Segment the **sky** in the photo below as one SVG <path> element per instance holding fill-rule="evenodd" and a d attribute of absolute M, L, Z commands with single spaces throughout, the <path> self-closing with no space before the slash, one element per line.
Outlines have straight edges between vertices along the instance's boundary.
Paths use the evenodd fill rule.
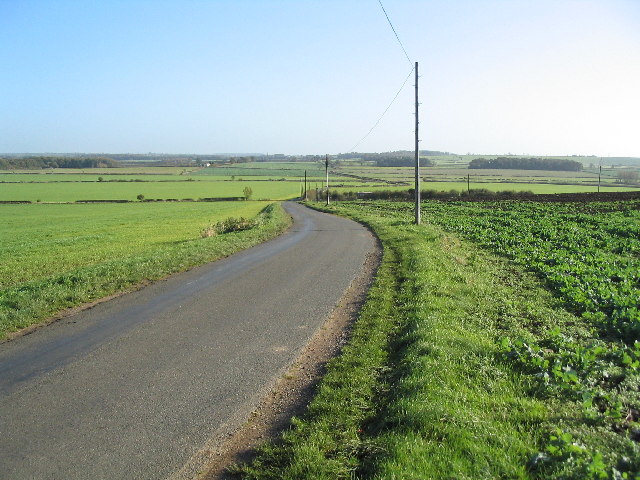
<path fill-rule="evenodd" d="M 406 51 L 400 46 L 377 0 L 181 0 L 177 1 L 147 0 L 0 0 L 0 153 L 257 153 L 312 154 L 409 150 L 414 148 L 414 78 L 410 74 L 414 62 L 419 62 L 420 122 L 420 149 L 467 154 L 640 156 L 640 0 L 385 0 L 381 1 Z M 406 84 L 378 125 L 367 135 L 408 77 Z"/>

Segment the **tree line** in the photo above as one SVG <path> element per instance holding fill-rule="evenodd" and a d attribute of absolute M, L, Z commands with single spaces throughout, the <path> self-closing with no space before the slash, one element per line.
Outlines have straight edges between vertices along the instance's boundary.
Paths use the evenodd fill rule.
<path fill-rule="evenodd" d="M 22 170 L 56 168 L 73 168 L 77 169 L 92 168 L 107 168 L 120 166 L 118 162 L 110 158 L 104 157 L 88 157 L 86 158 L 78 157 L 33 156 L 35 157 L 24 157 L 20 158 L 8 157 L 0 157 L 0 169 L 7 170 Z"/>
<path fill-rule="evenodd" d="M 393 158 L 383 157 L 375 160 L 376 166 L 381 167 L 411 167 L 415 166 L 415 158 L 410 156 L 405 156 L 403 157 L 399 157 Z M 436 165 L 432 160 L 424 158 L 420 158 L 420 166 L 429 167 Z"/>
<path fill-rule="evenodd" d="M 582 163 L 576 161 L 564 159 L 540 158 L 525 158 L 503 157 L 499 157 L 494 159 L 478 158 L 472 160 L 469 164 L 468 169 L 510 169 L 533 170 L 573 171 L 581 171 L 583 167 Z"/>

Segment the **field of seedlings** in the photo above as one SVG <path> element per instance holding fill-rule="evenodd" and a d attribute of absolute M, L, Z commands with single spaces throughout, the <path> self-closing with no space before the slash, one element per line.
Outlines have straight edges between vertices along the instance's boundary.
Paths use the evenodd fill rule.
<path fill-rule="evenodd" d="M 578 470 L 584 466 L 614 479 L 621 472 L 639 472 L 640 451 L 640 202 L 605 204 L 554 204 L 514 203 L 471 205 L 429 204 L 424 213 L 428 220 L 496 252 L 537 274 L 576 316 L 578 325 L 557 325 L 541 330 L 532 324 L 529 335 L 518 338 L 503 337 L 500 341 L 503 354 L 534 379 L 542 396 L 559 396 L 575 404 L 577 410 L 558 423 L 558 429 L 536 461 L 554 462 L 562 468 Z"/>
<path fill-rule="evenodd" d="M 353 332 L 353 341 L 333 363 L 308 411 L 279 442 L 265 446 L 253 464 L 235 467 L 249 478 L 431 478 L 640 479 L 640 356 L 638 302 L 640 295 L 640 205 L 639 201 L 583 204 L 424 202 L 422 226 L 412 225 L 412 206 L 404 202 L 337 202 L 328 209 L 369 224 L 382 241 L 386 253 L 375 284 Z"/>

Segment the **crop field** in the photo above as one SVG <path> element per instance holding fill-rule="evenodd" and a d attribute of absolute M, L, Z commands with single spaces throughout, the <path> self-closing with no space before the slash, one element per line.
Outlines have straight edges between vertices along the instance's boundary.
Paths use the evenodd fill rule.
<path fill-rule="evenodd" d="M 439 225 L 498 253 L 536 273 L 577 317 L 576 321 L 584 330 L 567 325 L 557 325 L 541 332 L 533 325 L 529 335 L 515 338 L 505 337 L 500 341 L 504 356 L 528 374 L 537 385 L 540 396 L 558 396 L 575 404 L 577 410 L 558 421 L 558 429 L 539 458 L 540 463 L 556 463 L 560 470 L 572 471 L 563 463 L 574 463 L 573 470 L 588 466 L 613 477 L 625 458 L 636 459 L 629 471 L 637 473 L 640 469 L 640 429 L 640 286 L 640 202 L 624 204 L 553 205 L 517 204 L 460 205 L 457 209 L 441 210 L 438 205 L 430 205 L 425 214 Z"/>
<path fill-rule="evenodd" d="M 69 183 L 51 182 L 34 184 L 30 183 L 10 183 L 0 184 L 0 201 L 64 202 L 70 202 L 86 200 L 135 200 L 139 194 L 148 199 L 195 199 L 213 197 L 242 197 L 244 187 L 250 187 L 253 192 L 252 198 L 258 200 L 278 200 L 292 198 L 300 195 L 300 182 L 255 181 L 230 181 L 208 182 L 204 181 L 148 182 L 73 182 Z"/>
<path fill-rule="evenodd" d="M 575 185 L 556 185 L 533 183 L 471 183 L 469 189 L 485 189 L 491 192 L 513 191 L 514 192 L 530 192 L 538 194 L 575 193 L 596 192 L 597 188 L 593 186 Z M 346 184 L 343 186 L 330 187 L 331 191 L 346 193 L 351 192 L 371 192 L 388 190 L 393 191 L 405 191 L 409 188 L 413 187 L 384 184 L 371 182 L 372 183 L 361 183 L 357 185 L 352 185 Z M 452 192 L 466 192 L 468 188 L 467 182 L 458 181 L 460 182 L 421 182 L 421 191 Z M 628 187 L 601 186 L 600 192 L 613 192 L 638 191 L 638 188 Z"/>
<path fill-rule="evenodd" d="M 597 191 L 598 175 L 597 171 L 567 172 L 559 171 L 503 170 L 455 168 L 438 166 L 436 167 L 422 167 L 421 172 L 421 188 L 441 191 L 467 189 L 467 177 L 469 177 L 470 188 L 482 188 L 494 191 L 500 190 L 529 191 L 536 193 L 568 193 L 588 191 Z M 391 186 L 395 185 L 401 188 L 411 188 L 414 182 L 414 169 L 409 167 L 346 166 L 334 171 L 338 174 L 361 178 L 363 188 L 369 182 L 383 182 Z M 617 184 L 617 170 L 610 168 L 603 170 L 601 181 L 601 191 L 619 191 L 636 190 L 640 187 Z"/>
<path fill-rule="evenodd" d="M 55 173 L 0 173 L 0 183 L 59 183 L 82 182 L 177 182 L 188 181 L 190 177 L 185 175 L 164 173 L 166 174 L 132 173 L 125 174 L 121 173 L 60 173 Z M 192 181 L 198 180 L 203 182 L 206 178 L 197 179 L 193 177 Z"/>
<path fill-rule="evenodd" d="M 0 175 L 77 175 L 139 175 L 181 175 L 200 170 L 200 167 L 160 167 L 136 166 L 135 167 L 107 168 L 90 168 L 84 169 L 60 168 L 41 170 L 0 170 Z"/>
<path fill-rule="evenodd" d="M 287 225 L 288 221 L 279 207 L 272 206 L 262 213 L 269 202 L 246 202 L 180 203 L 76 204 L 48 204 L 0 205 L 0 339 L 9 332 L 42 320 L 60 310 L 103 297 L 145 281 L 157 279 L 169 274 L 222 257 L 275 236 Z M 255 225 L 248 230 L 202 238 L 202 230 L 229 217 L 254 219 Z"/>
<path fill-rule="evenodd" d="M 308 177 L 323 177 L 325 174 L 325 167 L 324 162 L 258 162 L 254 163 L 244 163 L 203 168 L 193 174 L 199 176 L 217 176 L 221 175 L 228 176 L 252 176 L 281 177 L 291 177 L 298 178 L 303 177 L 306 171 Z"/>
<path fill-rule="evenodd" d="M 245 186 L 252 187 L 254 199 L 278 199 L 292 198 L 300 195 L 301 183 L 306 170 L 309 189 L 323 188 L 325 179 L 324 162 L 263 162 L 228 164 L 206 167 L 135 167 L 100 169 L 52 169 L 36 171 L 0 172 L 0 201 L 62 202 L 84 200 L 135 200 L 139 194 L 148 199 L 194 199 L 214 197 L 240 197 Z M 422 172 L 422 189 L 443 192 L 482 189 L 495 192 L 504 191 L 543 193 L 571 193 L 597 191 L 598 174 L 594 169 L 578 172 L 515 170 L 470 170 L 466 168 L 468 160 L 461 157 L 442 157 L 436 167 L 423 167 Z M 338 192 L 349 192 L 389 190 L 406 190 L 413 187 L 413 167 L 376 167 L 353 161 L 343 161 L 330 166 L 330 188 Z M 638 186 L 617 183 L 618 168 L 608 167 L 603 170 L 600 192 L 610 192 L 638 190 Z M 41 184 L 36 188 L 28 187 L 34 183 Z"/>
<path fill-rule="evenodd" d="M 640 245 L 640 202 L 581 203 L 577 204 L 424 202 L 422 226 L 412 225 L 412 204 L 377 201 L 373 202 L 338 202 L 327 209 L 369 224 L 385 247 L 383 263 L 347 347 L 332 364 L 308 410 L 278 442 L 265 445 L 251 464 L 234 467 L 248 478 L 422 478 L 640 479 Z"/>

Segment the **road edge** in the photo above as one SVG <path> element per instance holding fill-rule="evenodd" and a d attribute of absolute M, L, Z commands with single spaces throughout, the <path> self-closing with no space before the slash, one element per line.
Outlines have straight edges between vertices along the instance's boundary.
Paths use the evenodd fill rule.
<path fill-rule="evenodd" d="M 276 439 L 282 432 L 288 428 L 292 417 L 301 415 L 314 396 L 316 387 L 324 375 L 327 363 L 333 358 L 339 355 L 342 348 L 348 341 L 352 326 L 367 298 L 369 289 L 373 283 L 382 258 L 382 245 L 379 239 L 368 227 L 364 226 L 375 239 L 374 249 L 367 254 L 361 270 L 348 287 L 332 312 L 292 363 L 271 385 L 266 387 L 267 392 L 248 416 L 237 428 L 230 430 L 228 425 L 220 428 L 228 429 L 213 436 L 211 442 L 194 455 L 182 469 L 170 476 L 168 480 L 229 480 L 239 478 L 227 472 L 227 468 L 233 464 L 251 461 L 258 447 L 268 441 Z M 221 436 L 227 437 L 220 443 Z"/>

